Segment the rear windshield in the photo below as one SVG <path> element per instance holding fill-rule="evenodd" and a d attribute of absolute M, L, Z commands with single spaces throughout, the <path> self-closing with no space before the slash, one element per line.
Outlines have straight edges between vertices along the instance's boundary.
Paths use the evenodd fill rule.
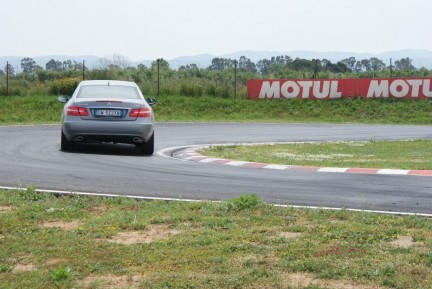
<path fill-rule="evenodd" d="M 110 85 L 112 86 L 104 85 L 91 85 L 87 86 L 82 86 L 76 98 L 105 98 L 116 99 L 114 98 L 123 99 L 140 99 L 140 96 L 138 92 L 136 87 L 130 86 L 122 86 Z"/>

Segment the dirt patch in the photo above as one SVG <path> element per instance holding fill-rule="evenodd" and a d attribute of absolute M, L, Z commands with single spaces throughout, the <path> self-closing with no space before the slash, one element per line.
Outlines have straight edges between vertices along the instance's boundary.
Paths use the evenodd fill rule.
<path fill-rule="evenodd" d="M 49 222 L 45 222 L 40 225 L 41 228 L 58 228 L 66 230 L 70 230 L 77 229 L 79 225 L 78 221 L 67 222 L 61 221 L 47 221 Z"/>
<path fill-rule="evenodd" d="M 381 288 L 383 287 L 375 286 L 363 285 L 355 284 L 349 281 L 341 280 L 327 280 L 314 278 L 314 276 L 310 274 L 304 273 L 292 273 L 283 276 L 282 280 L 288 281 L 289 284 L 295 288 L 303 288 L 311 286 L 318 286 L 326 288 L 341 289 L 374 289 Z"/>
<path fill-rule="evenodd" d="M 110 210 L 110 207 L 105 205 L 101 206 L 97 206 L 88 208 L 87 211 L 90 213 L 92 213 L 100 215 Z"/>
<path fill-rule="evenodd" d="M 332 224 L 342 224 L 345 222 L 343 220 L 337 219 L 331 219 L 328 221 Z"/>
<path fill-rule="evenodd" d="M 13 209 L 13 207 L 11 206 L 0 206 L 0 214 L 2 213 L 6 213 L 12 211 Z"/>
<path fill-rule="evenodd" d="M 422 249 L 426 249 L 426 246 L 421 242 L 414 242 L 410 236 L 399 236 L 398 239 L 395 240 L 389 243 L 395 247 L 400 248 L 406 248 L 404 249 L 413 248 L 411 247 L 416 248 L 422 250 Z"/>
<path fill-rule="evenodd" d="M 296 232 L 282 232 L 278 233 L 279 238 L 280 237 L 287 238 L 297 238 L 302 236 L 302 233 Z"/>
<path fill-rule="evenodd" d="M 50 259 L 44 264 L 50 266 L 59 264 L 64 263 L 66 263 L 68 260 L 64 258 L 52 258 L 54 259 Z"/>
<path fill-rule="evenodd" d="M 413 246 L 414 246 L 414 242 L 412 241 L 412 237 L 408 236 L 399 236 L 398 239 L 395 240 L 391 242 L 392 245 L 399 248 L 409 248 Z"/>
<path fill-rule="evenodd" d="M 139 288 L 141 277 L 137 275 L 131 276 L 126 275 L 118 276 L 113 275 L 109 274 L 110 275 L 98 276 L 88 276 L 83 280 L 81 285 L 85 288 L 94 288 L 94 284 L 101 288 L 105 288 L 109 289 L 113 288 Z"/>
<path fill-rule="evenodd" d="M 165 225 L 153 225 L 146 228 L 148 229 L 143 232 L 132 231 L 130 232 L 120 232 L 112 238 L 107 240 L 110 242 L 129 245 L 133 244 L 144 243 L 148 244 L 157 241 L 168 238 L 175 235 L 182 233 L 182 230 L 170 229 Z"/>
<path fill-rule="evenodd" d="M 23 264 L 17 263 L 19 264 L 16 264 L 12 271 L 12 273 L 18 273 L 32 271 L 38 270 L 37 269 L 34 265 L 30 264 Z"/>

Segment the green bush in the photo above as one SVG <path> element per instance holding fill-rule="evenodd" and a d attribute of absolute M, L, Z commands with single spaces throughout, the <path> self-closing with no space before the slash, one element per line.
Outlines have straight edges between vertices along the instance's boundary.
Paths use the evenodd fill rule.
<path fill-rule="evenodd" d="M 50 279 L 55 282 L 61 282 L 72 278 L 73 273 L 70 267 L 66 267 L 64 268 L 58 268 L 54 270 L 51 270 L 49 271 Z"/>
<path fill-rule="evenodd" d="M 223 98 L 230 98 L 233 94 L 233 89 L 230 87 L 226 85 L 221 86 L 217 87 L 216 92 L 216 96 Z"/>
<path fill-rule="evenodd" d="M 180 87 L 180 95 L 187 96 L 202 96 L 203 94 L 203 89 L 201 86 L 192 84 L 193 83 L 182 83 Z"/>
<path fill-rule="evenodd" d="M 253 194 L 249 194 L 251 195 L 243 195 L 239 197 L 233 199 L 228 202 L 228 207 L 230 211 L 239 211 L 248 209 L 252 209 L 256 208 L 259 204 L 260 202 L 259 198 L 255 195 Z"/>
<path fill-rule="evenodd" d="M 81 77 L 82 73 L 82 71 L 78 70 L 56 71 L 37 70 L 36 73 L 37 78 L 40 82 L 44 82 L 56 79 L 67 78 L 72 78 Z"/>
<path fill-rule="evenodd" d="M 205 93 L 209 96 L 216 96 L 217 90 L 217 88 L 215 84 L 211 83 L 209 83 L 206 87 Z"/>
<path fill-rule="evenodd" d="M 8 91 L 6 86 L 0 86 L 0 95 L 3 96 L 9 95 L 10 96 L 19 96 L 24 95 L 24 90 L 19 87 L 13 86 L 9 86 L 9 87 Z"/>
<path fill-rule="evenodd" d="M 81 80 L 78 78 L 62 78 L 60 79 L 56 79 L 52 80 L 49 84 L 49 93 L 55 95 L 72 95 Z"/>

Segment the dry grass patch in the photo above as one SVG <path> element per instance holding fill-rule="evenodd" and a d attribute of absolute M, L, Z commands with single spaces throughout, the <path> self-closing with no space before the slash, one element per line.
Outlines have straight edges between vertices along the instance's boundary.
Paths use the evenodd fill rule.
<path fill-rule="evenodd" d="M 33 271 L 37 270 L 36 266 L 35 266 L 32 264 L 25 264 L 17 263 L 12 270 L 12 273 L 17 273 Z"/>
<path fill-rule="evenodd" d="M 58 228 L 66 230 L 70 230 L 77 229 L 79 225 L 78 221 L 65 222 L 63 221 L 48 221 L 43 223 L 39 226 L 42 228 Z"/>
<path fill-rule="evenodd" d="M 56 265 L 63 263 L 69 262 L 68 261 L 68 259 L 64 258 L 52 258 L 54 259 L 50 259 L 46 261 L 45 265 L 51 266 Z"/>
<path fill-rule="evenodd" d="M 139 288 L 141 280 L 141 276 L 135 275 L 131 276 L 127 275 L 115 276 L 117 275 L 107 274 L 109 275 L 97 276 L 88 276 L 83 280 L 81 285 L 85 288 L 104 288 L 108 289 L 121 288 Z"/>
<path fill-rule="evenodd" d="M 91 213 L 99 215 L 101 215 L 106 212 L 110 210 L 110 207 L 106 205 L 101 205 L 103 206 L 97 206 L 91 207 L 86 210 L 90 213 Z"/>
<path fill-rule="evenodd" d="M 13 209 L 13 207 L 11 206 L 0 206 L 0 214 L 2 213 L 6 213 L 12 211 Z"/>
<path fill-rule="evenodd" d="M 311 286 L 319 286 L 324 288 L 341 289 L 377 289 L 383 287 L 356 284 L 349 281 L 343 280 L 328 280 L 315 278 L 312 274 L 297 272 L 299 273 L 294 273 L 282 275 L 282 279 L 287 283 L 296 288 L 303 288 Z"/>
<path fill-rule="evenodd" d="M 143 243 L 149 244 L 150 243 L 161 240 L 166 239 L 174 235 L 182 233 L 182 230 L 172 229 L 165 225 L 152 225 L 147 227 L 147 230 L 140 232 L 136 231 L 126 232 L 120 232 L 116 235 L 110 239 L 106 240 L 110 242 L 128 245 Z"/>
<path fill-rule="evenodd" d="M 389 243 L 394 246 L 394 247 L 407 249 L 412 248 L 416 248 L 422 250 L 427 251 L 427 248 L 425 244 L 421 242 L 415 242 L 413 241 L 411 236 L 399 236 L 398 239 L 397 239 Z"/>
<path fill-rule="evenodd" d="M 288 239 L 301 237 L 303 234 L 304 233 L 294 232 L 279 232 L 278 235 L 280 237 L 286 238 Z"/>
<path fill-rule="evenodd" d="M 413 246 L 415 242 L 412 241 L 412 237 L 408 236 L 399 236 L 398 239 L 395 240 L 391 242 L 391 246 L 392 245 L 399 248 L 409 248 Z"/>

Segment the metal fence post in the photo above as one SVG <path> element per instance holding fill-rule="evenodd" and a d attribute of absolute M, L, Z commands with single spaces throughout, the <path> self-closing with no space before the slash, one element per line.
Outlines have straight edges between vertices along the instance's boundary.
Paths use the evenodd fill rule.
<path fill-rule="evenodd" d="M 157 86 L 157 95 L 159 98 L 160 92 L 160 60 L 158 57 L 157 62 L 157 79 L 158 77 Z"/>
<path fill-rule="evenodd" d="M 236 98 L 237 90 L 237 60 L 234 60 L 234 98 Z"/>
<path fill-rule="evenodd" d="M 82 79 L 85 80 L 85 60 L 83 60 L 82 73 Z"/>
<path fill-rule="evenodd" d="M 7 60 L 6 71 L 6 96 L 9 96 L 9 64 Z"/>
<path fill-rule="evenodd" d="M 392 78 L 392 71 L 393 73 L 392 66 L 392 58 L 390 58 L 390 78 Z"/>
<path fill-rule="evenodd" d="M 317 68 L 318 63 L 318 59 L 315 59 L 314 74 L 313 79 L 316 79 L 317 78 L 317 74 L 318 66 Z"/>

